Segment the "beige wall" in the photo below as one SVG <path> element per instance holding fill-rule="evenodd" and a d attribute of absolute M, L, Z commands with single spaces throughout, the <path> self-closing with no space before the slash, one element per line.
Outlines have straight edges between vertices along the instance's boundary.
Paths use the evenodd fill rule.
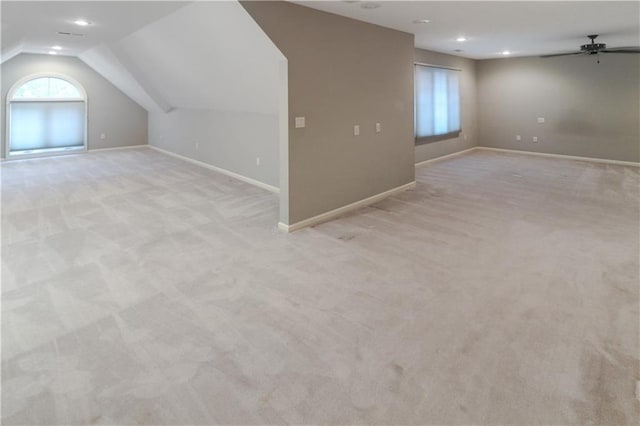
<path fill-rule="evenodd" d="M 476 146 L 478 133 L 476 118 L 477 114 L 476 61 L 451 55 L 419 49 L 415 49 L 414 62 L 453 68 L 460 70 L 461 120 L 462 131 L 459 137 L 415 146 L 415 159 L 417 163 L 470 148 Z"/>
<path fill-rule="evenodd" d="M 602 54 L 598 65 L 594 56 L 574 56 L 550 58 L 535 57 L 485 60 L 477 62 L 478 92 L 478 118 L 480 125 L 480 145 L 492 147 L 636 162 L 640 161 L 639 107 L 640 99 L 640 57 L 636 55 L 614 54 Z M 537 123 L 538 116 L 546 119 L 544 124 Z M 531 141 L 535 135 L 539 138 L 538 144 Z M 516 141 L 516 135 L 521 135 L 522 141 Z"/>
<path fill-rule="evenodd" d="M 285 2 L 241 2 L 288 60 L 289 156 L 289 199 L 288 214 L 281 214 L 281 222 L 292 224 L 414 181 L 413 99 L 413 35 L 365 23 Z M 294 129 L 295 116 L 306 116 L 306 129 Z M 361 136 L 354 136 L 352 127 L 360 124 Z M 375 133 L 375 122 L 381 122 L 383 132 Z"/>
<path fill-rule="evenodd" d="M 156 112 L 149 113 L 149 144 L 156 147 L 224 169 L 275 187 L 279 187 L 279 178 L 278 115 L 232 111 L 175 109 L 168 113 Z"/>
<path fill-rule="evenodd" d="M 66 75 L 78 81 L 86 89 L 88 100 L 88 124 L 87 139 L 88 149 L 95 149 L 147 144 L 147 112 L 113 85 L 77 58 L 72 57 L 30 54 L 21 54 L 2 64 L 1 68 L 2 72 L 2 128 L 6 130 L 6 114 L 5 110 L 7 93 L 16 82 L 22 78 L 30 75 L 49 72 Z M 2 143 L 2 155 L 4 158 L 5 144 L 5 133 L 3 129 L 0 136 Z M 100 139 L 101 133 L 105 133 L 106 139 Z"/>

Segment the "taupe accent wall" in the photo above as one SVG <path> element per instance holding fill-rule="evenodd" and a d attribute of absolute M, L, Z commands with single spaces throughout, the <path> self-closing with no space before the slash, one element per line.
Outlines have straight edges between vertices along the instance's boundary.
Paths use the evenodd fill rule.
<path fill-rule="evenodd" d="M 88 149 L 98 149 L 147 144 L 147 111 L 77 58 L 73 57 L 30 54 L 20 54 L 1 65 L 2 75 L 2 131 L 0 135 L 2 143 L 2 157 L 5 153 L 6 105 L 7 93 L 17 81 L 30 75 L 49 72 L 66 75 L 78 81 L 86 89 L 88 100 L 88 122 L 87 141 Z M 105 139 L 99 137 L 104 133 Z"/>
<path fill-rule="evenodd" d="M 635 162 L 640 161 L 640 55 L 626 54 L 602 54 L 598 65 L 596 56 L 572 56 L 548 58 L 531 57 L 477 61 L 478 107 L 478 117 L 480 132 L 480 145 L 489 147 Z M 538 118 L 544 118 L 544 123 L 538 123 Z M 538 143 L 533 142 L 533 136 L 538 137 Z M 516 141 L 516 135 L 520 135 L 522 140 Z"/>
<path fill-rule="evenodd" d="M 460 70 L 461 122 L 461 132 L 458 137 L 419 145 L 415 146 L 415 162 L 417 163 L 439 157 L 471 148 L 477 145 L 478 134 L 476 121 L 477 113 L 476 61 L 471 59 L 419 49 L 415 49 L 415 62 L 420 63 L 451 68 Z"/>
<path fill-rule="evenodd" d="M 289 139 L 288 149 L 289 161 L 289 207 L 288 224 L 293 224 L 414 181 L 413 78 L 414 40 L 413 35 L 285 2 L 249 2 L 241 3 L 288 59 Z M 295 117 L 306 117 L 306 129 L 294 128 Z M 360 136 L 354 136 L 354 125 L 360 125 Z M 381 133 L 375 133 L 375 122 L 381 123 Z"/>

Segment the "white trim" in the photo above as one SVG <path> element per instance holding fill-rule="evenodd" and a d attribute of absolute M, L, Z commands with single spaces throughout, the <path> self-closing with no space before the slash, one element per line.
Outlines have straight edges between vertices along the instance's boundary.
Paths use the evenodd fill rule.
<path fill-rule="evenodd" d="M 259 181 L 219 167 L 175 153 L 152 145 L 148 145 L 149 148 L 165 154 L 182 160 L 220 173 L 260 188 L 277 194 L 280 193 L 280 189 L 276 187 Z"/>
<path fill-rule="evenodd" d="M 49 148 L 20 151 L 21 152 L 30 152 L 20 154 L 16 153 L 7 156 L 2 160 L 9 162 L 31 159 L 52 157 L 82 154 L 87 152 L 85 145 L 77 147 L 71 147 Z"/>
<path fill-rule="evenodd" d="M 350 211 L 356 210 L 407 190 L 415 188 L 417 182 L 413 181 L 411 182 L 400 186 L 347 205 L 338 208 L 290 225 L 285 224 L 281 222 L 278 223 L 278 228 L 282 231 L 290 233 L 306 227 L 312 226 L 332 219 Z"/>
<path fill-rule="evenodd" d="M 137 144 L 139 145 L 120 146 L 116 147 L 100 148 L 92 149 L 91 148 L 86 151 L 90 153 L 95 152 L 109 151 L 118 150 L 130 149 L 143 148 L 148 148 L 151 146 L 147 144 Z"/>
<path fill-rule="evenodd" d="M 31 80 L 43 78 L 54 78 L 63 80 L 69 83 L 77 89 L 83 97 L 79 98 L 20 98 L 30 101 L 39 101 L 43 102 L 50 101 L 66 100 L 79 101 L 87 101 L 88 99 L 87 93 L 82 84 L 73 78 L 64 74 L 53 72 L 40 72 L 38 73 L 31 74 L 21 78 L 13 84 L 7 94 L 7 102 L 14 101 L 20 101 L 20 99 L 14 100 L 13 98 L 15 91 Z"/>
<path fill-rule="evenodd" d="M 478 146 L 473 149 L 482 150 L 500 152 L 513 153 L 527 155 L 546 157 L 570 160 L 574 160 L 609 164 L 627 166 L 640 167 L 640 163 L 616 160 L 586 157 L 557 154 L 515 150 L 507 149 Z"/>
<path fill-rule="evenodd" d="M 455 152 L 423 161 L 419 162 L 420 163 L 415 163 L 414 167 L 419 167 L 438 161 L 446 159 L 464 154 L 475 150 L 478 147 L 473 147 L 464 150 Z"/>

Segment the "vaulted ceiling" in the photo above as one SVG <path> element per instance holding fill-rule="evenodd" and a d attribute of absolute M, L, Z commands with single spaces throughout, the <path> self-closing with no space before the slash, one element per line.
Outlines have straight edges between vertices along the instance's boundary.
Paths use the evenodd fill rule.
<path fill-rule="evenodd" d="M 19 53 L 34 53 L 76 56 L 149 111 L 170 111 L 176 108 L 238 110 L 262 113 L 275 113 L 278 109 L 278 95 L 275 85 L 261 83 L 279 80 L 279 62 L 285 59 L 240 4 L 236 1 L 213 2 L 209 1 L 140 1 L 22 2 L 2 1 L 2 62 Z M 80 18 L 87 20 L 90 25 L 80 26 L 73 23 Z M 79 35 L 59 35 L 60 31 Z M 54 45 L 61 50 L 52 50 Z"/>

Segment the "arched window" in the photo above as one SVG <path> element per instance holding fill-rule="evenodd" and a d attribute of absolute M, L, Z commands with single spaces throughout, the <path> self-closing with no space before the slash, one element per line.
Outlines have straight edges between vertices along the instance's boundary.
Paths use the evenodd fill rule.
<path fill-rule="evenodd" d="M 8 93 L 7 100 L 8 147 L 7 152 L 8 157 L 42 155 L 63 151 L 86 150 L 87 101 L 85 92 L 81 85 L 68 77 L 53 75 L 43 75 L 27 77 L 17 82 Z"/>

